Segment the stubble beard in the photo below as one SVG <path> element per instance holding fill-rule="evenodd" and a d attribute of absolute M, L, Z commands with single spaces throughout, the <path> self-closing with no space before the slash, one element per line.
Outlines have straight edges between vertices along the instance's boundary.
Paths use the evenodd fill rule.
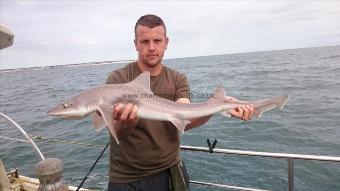
<path fill-rule="evenodd" d="M 157 60 L 157 62 L 155 63 L 151 63 L 146 59 L 144 59 L 143 62 L 143 64 L 147 66 L 149 68 L 154 68 L 160 65 L 161 63 L 161 59 Z"/>

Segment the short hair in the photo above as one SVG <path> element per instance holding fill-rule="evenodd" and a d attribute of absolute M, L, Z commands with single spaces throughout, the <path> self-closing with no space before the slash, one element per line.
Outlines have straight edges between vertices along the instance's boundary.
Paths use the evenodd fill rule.
<path fill-rule="evenodd" d="M 159 17 L 155 15 L 151 14 L 148 14 L 143 16 L 138 19 L 135 25 L 135 38 L 136 36 L 136 32 L 138 25 L 147 26 L 145 27 L 153 28 L 158 26 L 162 26 L 163 27 L 165 32 L 165 37 L 166 35 L 166 28 L 164 23 L 162 19 Z"/>

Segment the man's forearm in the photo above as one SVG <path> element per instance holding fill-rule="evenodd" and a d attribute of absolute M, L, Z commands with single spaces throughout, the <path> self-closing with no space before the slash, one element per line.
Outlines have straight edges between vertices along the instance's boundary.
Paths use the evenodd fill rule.
<path fill-rule="evenodd" d="M 186 126 L 185 131 L 189 130 L 196 127 L 200 126 L 204 124 L 210 119 L 212 115 L 208 116 L 207 116 L 199 118 L 191 119 L 189 124 L 187 125 Z"/>
<path fill-rule="evenodd" d="M 208 116 L 206 116 L 204 117 L 191 119 L 189 124 L 186 125 L 185 130 L 186 131 L 191 129 L 202 125 L 208 121 L 212 115 Z M 187 98 L 180 98 L 175 102 L 181 103 L 185 103 L 189 104 L 192 102 Z"/>

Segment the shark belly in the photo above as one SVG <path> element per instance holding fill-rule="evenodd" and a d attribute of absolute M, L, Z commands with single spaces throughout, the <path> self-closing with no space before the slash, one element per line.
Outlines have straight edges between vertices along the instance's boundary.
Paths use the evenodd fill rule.
<path fill-rule="evenodd" d="M 144 119 L 155 120 L 164 121 L 168 121 L 170 120 L 168 119 L 173 117 L 173 115 L 167 112 L 155 110 L 148 109 L 141 107 L 138 109 L 137 116 Z"/>

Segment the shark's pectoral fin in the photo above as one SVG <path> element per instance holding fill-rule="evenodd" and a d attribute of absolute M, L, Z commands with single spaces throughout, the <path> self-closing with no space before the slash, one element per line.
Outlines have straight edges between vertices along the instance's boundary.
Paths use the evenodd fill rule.
<path fill-rule="evenodd" d="M 102 116 L 101 116 L 96 112 L 94 112 L 91 114 L 93 125 L 97 132 L 98 132 L 104 128 L 106 127 L 106 125 L 105 121 Z"/>
<path fill-rule="evenodd" d="M 190 123 L 191 122 L 187 120 L 183 120 L 178 118 L 170 118 L 169 120 L 172 124 L 176 126 L 178 130 L 182 133 L 184 133 L 184 132 L 186 125 Z"/>
<path fill-rule="evenodd" d="M 100 105 L 99 107 L 99 111 L 101 114 L 111 134 L 114 138 L 119 145 L 119 142 L 115 128 L 116 122 L 113 118 L 113 108 L 109 106 L 104 105 Z"/>

